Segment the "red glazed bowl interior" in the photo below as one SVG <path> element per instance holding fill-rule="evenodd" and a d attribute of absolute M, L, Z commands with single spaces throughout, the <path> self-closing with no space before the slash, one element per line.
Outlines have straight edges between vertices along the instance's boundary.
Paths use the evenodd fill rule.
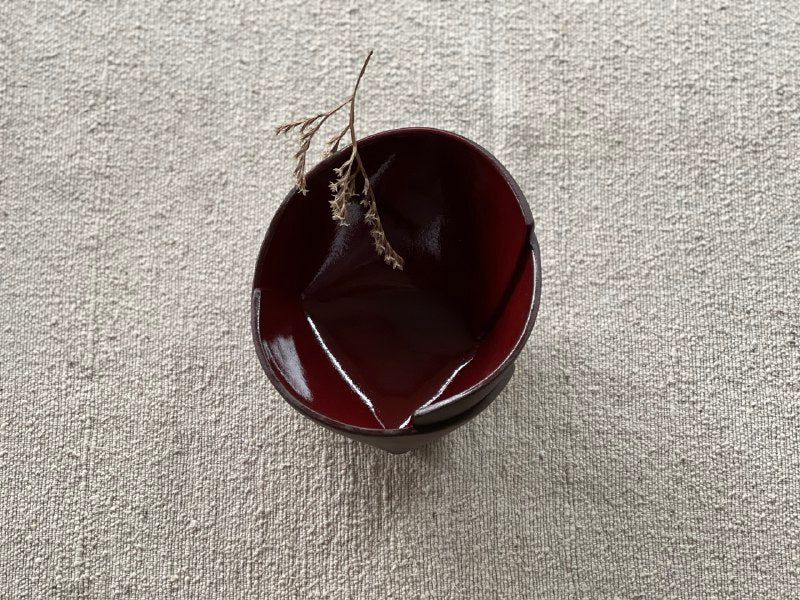
<path fill-rule="evenodd" d="M 330 219 L 328 183 L 336 177 L 332 170 L 347 158 L 349 147 L 323 162 L 309 173 L 306 197 L 293 190 L 275 215 L 260 252 L 253 285 L 262 295 L 255 319 L 268 374 L 285 397 L 303 412 L 330 424 L 366 430 L 395 430 L 409 428 L 416 409 L 453 398 L 487 382 L 514 358 L 529 334 L 536 308 L 534 258 L 531 248 L 532 221 L 527 204 L 510 176 L 490 154 L 469 140 L 448 132 L 417 128 L 384 132 L 359 141 L 359 149 L 377 199 L 387 237 L 406 263 L 402 271 L 390 269 L 376 254 L 358 202 L 350 203 L 347 226 L 339 226 Z"/>

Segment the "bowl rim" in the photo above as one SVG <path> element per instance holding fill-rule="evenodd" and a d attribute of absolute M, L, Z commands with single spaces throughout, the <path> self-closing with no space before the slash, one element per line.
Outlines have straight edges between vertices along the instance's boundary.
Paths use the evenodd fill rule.
<path fill-rule="evenodd" d="M 382 131 L 357 140 L 359 144 L 407 133 L 427 133 L 448 138 L 471 147 L 492 162 L 509 186 L 519 206 L 528 229 L 528 239 L 533 271 L 533 288 L 526 322 L 514 346 L 503 361 L 488 375 L 466 390 L 432 405 L 438 407 L 455 402 L 481 388 L 491 389 L 492 385 L 516 359 L 530 336 L 538 314 L 541 296 L 541 260 L 539 243 L 535 231 L 535 223 L 528 203 L 520 187 L 504 166 L 493 154 L 477 143 L 457 133 L 430 127 L 405 127 Z M 399 437 L 412 436 L 450 427 L 462 420 L 467 420 L 471 417 L 469 410 L 451 419 L 420 429 L 413 427 L 413 415 L 410 427 L 386 429 L 361 427 L 331 418 L 309 407 L 284 386 L 272 368 L 265 353 L 260 332 L 261 290 L 255 286 L 260 266 L 281 215 L 298 192 L 297 187 L 293 186 L 283 200 L 271 219 L 258 252 L 251 290 L 251 330 L 259 362 L 271 383 L 285 400 L 296 410 L 305 416 L 329 428 L 346 433 L 370 437 Z M 309 175 L 327 169 L 332 163 L 341 159 L 350 149 L 349 145 L 318 163 L 309 171 Z"/>

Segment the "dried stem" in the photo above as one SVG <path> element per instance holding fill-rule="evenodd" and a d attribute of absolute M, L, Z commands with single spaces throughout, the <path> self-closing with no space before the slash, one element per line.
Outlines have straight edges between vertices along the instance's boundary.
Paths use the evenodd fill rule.
<path fill-rule="evenodd" d="M 373 52 L 370 50 L 361 68 L 352 93 L 347 99 L 329 111 L 312 117 L 283 124 L 276 128 L 276 135 L 284 134 L 299 127 L 299 148 L 295 155 L 296 163 L 294 175 L 298 190 L 303 194 L 307 194 L 305 171 L 307 153 L 313 137 L 328 118 L 349 104 L 349 120 L 347 125 L 336 134 L 327 140 L 324 155 L 328 156 L 336 152 L 345 135 L 350 134 L 351 144 L 351 152 L 349 157 L 340 167 L 333 169 L 338 178 L 328 185 L 334 196 L 329 202 L 333 219 L 346 226 L 348 202 L 360 192 L 356 192 L 356 182 L 359 176 L 363 179 L 360 204 L 366 209 L 364 219 L 369 228 L 377 252 L 393 269 L 402 269 L 405 261 L 392 247 L 386 237 L 378 211 L 376 199 L 365 168 L 359 153 L 355 130 L 355 100 L 360 83 Z"/>
<path fill-rule="evenodd" d="M 295 181 L 299 191 L 305 196 L 307 193 L 305 171 L 305 167 L 307 152 L 313 137 L 327 119 L 351 102 L 351 97 L 325 113 L 321 113 L 312 117 L 291 122 L 278 126 L 275 131 L 276 135 L 285 134 L 299 126 L 299 148 L 293 157 L 297 160 L 294 172 Z"/>

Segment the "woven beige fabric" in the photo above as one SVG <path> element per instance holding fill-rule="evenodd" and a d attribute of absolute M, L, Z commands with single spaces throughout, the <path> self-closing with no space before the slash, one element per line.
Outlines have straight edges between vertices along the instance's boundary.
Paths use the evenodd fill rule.
<path fill-rule="evenodd" d="M 20 2 L 0 3 L 0 598 L 300 598 L 388 599 L 800 597 L 800 5 L 795 2 L 602 2 L 598 1 L 396 2 Z M 293 412 L 270 387 L 255 358 L 249 331 L 249 289 L 255 257 L 268 222 L 291 183 L 291 143 L 272 137 L 276 123 L 323 109 L 347 95 L 366 51 L 376 49 L 359 96 L 360 135 L 400 126 L 423 125 L 458 131 L 488 148 L 509 168 L 530 200 L 543 252 L 543 293 L 540 317 L 510 386 L 486 413 L 442 441 L 411 454 L 396 457 L 328 433 Z"/>

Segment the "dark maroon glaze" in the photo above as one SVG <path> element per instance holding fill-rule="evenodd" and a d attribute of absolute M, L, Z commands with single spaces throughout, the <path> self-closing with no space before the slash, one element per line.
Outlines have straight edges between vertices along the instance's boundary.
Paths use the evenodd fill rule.
<path fill-rule="evenodd" d="M 377 134 L 358 142 L 374 190 L 387 237 L 405 260 L 404 271 L 392 270 L 376 255 L 358 203 L 350 204 L 347 227 L 338 226 L 330 219 L 328 182 L 335 178 L 332 169 L 344 161 L 348 148 L 321 163 L 308 174 L 308 196 L 292 191 L 274 217 L 261 250 L 254 279 L 253 326 L 262 365 L 283 395 L 298 409 L 328 426 L 367 436 L 419 435 L 414 413 L 430 428 L 443 419 L 441 430 L 459 416 L 475 413 L 492 393 L 496 394 L 512 372 L 511 363 L 530 332 L 538 305 L 540 274 L 532 219 L 521 192 L 502 166 L 483 149 L 458 135 L 431 129 L 404 129 Z"/>

